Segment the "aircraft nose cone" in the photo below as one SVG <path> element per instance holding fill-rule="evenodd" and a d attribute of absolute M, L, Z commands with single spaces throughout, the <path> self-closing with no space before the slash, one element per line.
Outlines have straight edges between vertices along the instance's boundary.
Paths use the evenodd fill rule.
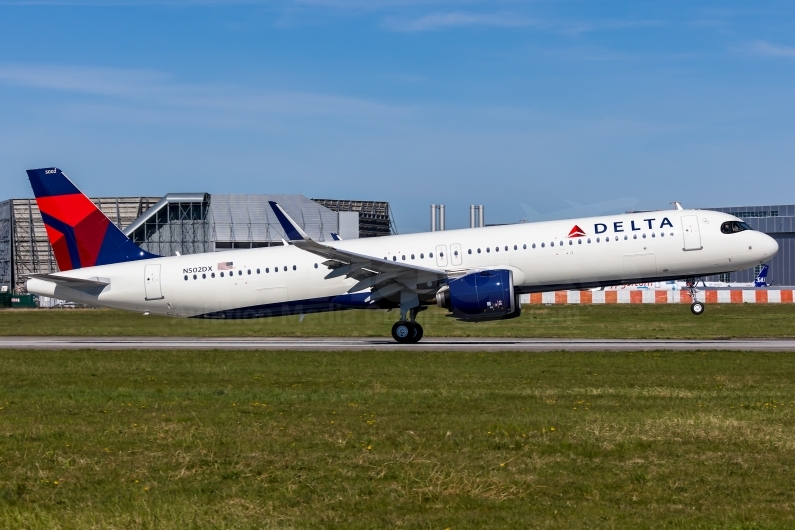
<path fill-rule="evenodd" d="M 779 249 L 779 245 L 777 241 L 773 238 L 766 234 L 762 234 L 763 236 L 760 247 L 763 252 L 765 257 L 772 257 L 776 255 Z"/>

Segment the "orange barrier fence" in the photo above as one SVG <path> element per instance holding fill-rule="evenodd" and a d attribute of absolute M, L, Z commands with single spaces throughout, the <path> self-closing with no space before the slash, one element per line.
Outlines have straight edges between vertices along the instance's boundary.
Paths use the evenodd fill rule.
<path fill-rule="evenodd" d="M 521 295 L 521 303 L 526 304 L 610 304 L 625 303 L 634 304 L 649 303 L 653 304 L 680 303 L 691 304 L 692 300 L 688 291 L 684 290 L 675 291 L 635 290 L 618 291 L 614 290 L 600 291 L 573 291 L 559 291 Z M 750 289 L 748 290 L 700 290 L 697 295 L 698 300 L 709 304 L 720 303 L 782 303 L 793 304 L 793 289 Z"/>

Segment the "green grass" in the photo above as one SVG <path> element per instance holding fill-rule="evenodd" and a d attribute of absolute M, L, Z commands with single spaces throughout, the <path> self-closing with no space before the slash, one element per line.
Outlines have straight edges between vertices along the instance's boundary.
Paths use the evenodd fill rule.
<path fill-rule="evenodd" d="M 5 528 L 631 528 L 792 528 L 795 524 L 795 391 L 795 355 L 776 353 L 446 353 L 175 351 L 0 351 L 0 527 Z"/>
<path fill-rule="evenodd" d="M 596 305 L 524 306 L 522 316 L 516 319 L 482 323 L 460 322 L 446 316 L 446 312 L 436 308 L 420 313 L 418 319 L 424 327 L 426 336 L 453 337 L 555 337 L 578 338 L 700 338 L 795 337 L 795 305 L 710 304 L 703 315 L 697 317 L 691 314 L 686 304 L 667 305 Z M 180 319 L 109 310 L 0 310 L 0 336 L 195 336 L 212 337 L 235 336 L 306 336 L 351 336 L 388 337 L 393 323 L 398 317 L 397 311 L 349 311 L 307 315 L 302 323 L 297 316 L 249 320 L 222 320 Z"/>

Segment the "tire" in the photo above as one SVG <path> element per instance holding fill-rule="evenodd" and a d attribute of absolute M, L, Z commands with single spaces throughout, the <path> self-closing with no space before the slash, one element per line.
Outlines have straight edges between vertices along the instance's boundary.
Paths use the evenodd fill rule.
<path fill-rule="evenodd" d="M 705 307 L 703 303 L 699 302 L 693 302 L 691 305 L 691 312 L 695 315 L 700 315 L 704 313 Z"/>
<path fill-rule="evenodd" d="M 399 343 L 407 343 L 412 342 L 412 337 L 413 339 L 415 333 L 414 328 L 411 323 L 403 321 L 399 321 L 394 324 L 392 328 L 392 335 L 393 339 Z"/>
<path fill-rule="evenodd" d="M 413 333 L 411 343 L 415 343 L 419 342 L 422 338 L 424 334 L 424 330 L 420 324 L 416 322 L 412 322 Z"/>

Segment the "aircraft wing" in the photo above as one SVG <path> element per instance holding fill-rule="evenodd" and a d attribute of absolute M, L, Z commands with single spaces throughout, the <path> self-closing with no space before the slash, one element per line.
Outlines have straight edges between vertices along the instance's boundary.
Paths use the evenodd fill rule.
<path fill-rule="evenodd" d="M 28 276 L 28 279 L 38 279 L 55 283 L 62 286 L 76 289 L 90 287 L 103 287 L 110 284 L 110 280 L 106 278 L 100 278 L 96 277 L 87 279 L 66 277 L 51 273 L 44 274 L 32 274 Z"/>
<path fill-rule="evenodd" d="M 372 287 L 374 300 L 394 294 L 406 289 L 414 291 L 438 288 L 439 282 L 448 278 L 445 272 L 437 270 L 356 253 L 314 241 L 298 226 L 276 202 L 268 201 L 291 243 L 298 248 L 327 259 L 322 263 L 332 270 L 324 277 L 328 279 L 343 276 L 360 280 L 347 292 L 351 293 Z"/>

